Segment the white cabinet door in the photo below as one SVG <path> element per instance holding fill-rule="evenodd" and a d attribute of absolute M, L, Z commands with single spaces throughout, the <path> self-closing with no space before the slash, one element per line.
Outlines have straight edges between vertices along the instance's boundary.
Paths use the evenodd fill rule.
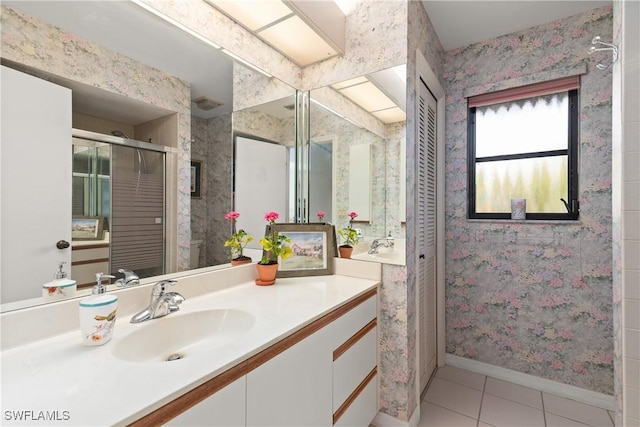
<path fill-rule="evenodd" d="M 170 421 L 164 425 L 171 426 L 201 426 L 224 427 L 236 427 L 245 426 L 245 400 L 246 376 L 243 376 L 215 393 L 195 406 L 189 409 Z"/>
<path fill-rule="evenodd" d="M 332 352 L 330 338 L 327 333 L 327 328 L 324 328 L 284 351 L 247 374 L 247 426 L 332 426 Z"/>
<path fill-rule="evenodd" d="M 0 196 L 0 234 L 1 238 L 0 263 L 0 285 L 2 289 L 2 303 L 32 298 L 41 296 L 42 286 L 53 278 L 58 262 L 67 261 L 66 272 L 70 271 L 71 249 L 57 249 L 56 244 L 60 239 L 71 243 L 72 135 L 71 90 L 3 66 L 1 73 L 2 90 L 1 95 Z"/>

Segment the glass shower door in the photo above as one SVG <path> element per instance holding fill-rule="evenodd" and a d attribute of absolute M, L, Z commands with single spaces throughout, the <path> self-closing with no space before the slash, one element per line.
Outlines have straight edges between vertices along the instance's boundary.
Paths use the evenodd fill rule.
<path fill-rule="evenodd" d="M 165 177 L 165 153 L 157 152 L 113 144 L 112 148 L 111 195 L 112 204 L 111 209 L 111 274 L 116 274 L 119 269 L 130 269 L 137 273 L 141 278 L 163 274 L 165 270 Z"/>

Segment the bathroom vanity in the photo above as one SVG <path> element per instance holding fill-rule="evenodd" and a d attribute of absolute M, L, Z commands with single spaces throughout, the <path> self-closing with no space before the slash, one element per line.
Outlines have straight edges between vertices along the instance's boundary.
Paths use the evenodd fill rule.
<path fill-rule="evenodd" d="M 31 309 L 29 320 L 24 310 L 2 314 L 2 333 L 9 332 L 1 353 L 2 375 L 2 411 L 4 425 L 33 425 L 35 415 L 60 416 L 48 420 L 51 425 L 223 425 L 227 426 L 288 425 L 367 425 L 377 413 L 377 288 L 380 282 L 380 265 L 375 263 L 337 262 L 335 275 L 279 279 L 273 287 L 259 287 L 254 285 L 255 265 L 250 265 L 182 276 L 173 289 L 187 298 L 177 313 L 138 324 L 129 323 L 130 317 L 148 303 L 150 286 L 141 286 L 118 291 L 120 306 L 113 339 L 102 347 L 84 347 L 77 327 L 70 327 L 77 301 L 65 301 Z M 16 329 L 31 329 L 47 323 L 46 332 L 18 335 Z M 19 423 L 20 411 L 32 411 L 31 418 Z M 166 361 L 169 355 L 177 355 L 176 360 Z"/>

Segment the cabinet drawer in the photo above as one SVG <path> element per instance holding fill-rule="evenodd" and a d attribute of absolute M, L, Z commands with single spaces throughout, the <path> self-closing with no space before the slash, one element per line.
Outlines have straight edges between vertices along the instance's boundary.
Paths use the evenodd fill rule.
<path fill-rule="evenodd" d="M 374 374 L 366 385 L 346 409 L 345 411 L 339 414 L 334 414 L 334 426 L 368 426 L 376 415 L 377 411 L 377 374 Z"/>
<path fill-rule="evenodd" d="M 370 322 L 377 317 L 377 298 L 375 295 L 355 307 L 336 320 L 331 324 L 334 348 L 333 346 L 334 351 L 353 336 Z"/>
<path fill-rule="evenodd" d="M 333 410 L 336 411 L 357 388 L 377 364 L 377 354 L 376 350 L 377 338 L 377 329 L 374 325 L 370 330 L 334 361 L 333 366 Z"/>

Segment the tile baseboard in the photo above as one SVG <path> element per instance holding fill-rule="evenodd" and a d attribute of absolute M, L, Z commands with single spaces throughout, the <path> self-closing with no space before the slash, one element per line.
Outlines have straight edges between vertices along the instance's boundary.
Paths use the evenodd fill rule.
<path fill-rule="evenodd" d="M 509 382 L 570 399 L 608 410 L 615 411 L 616 406 L 614 396 L 588 390 L 578 387 L 530 375 L 478 361 L 457 356 L 450 354 L 446 354 L 446 364 Z"/>

